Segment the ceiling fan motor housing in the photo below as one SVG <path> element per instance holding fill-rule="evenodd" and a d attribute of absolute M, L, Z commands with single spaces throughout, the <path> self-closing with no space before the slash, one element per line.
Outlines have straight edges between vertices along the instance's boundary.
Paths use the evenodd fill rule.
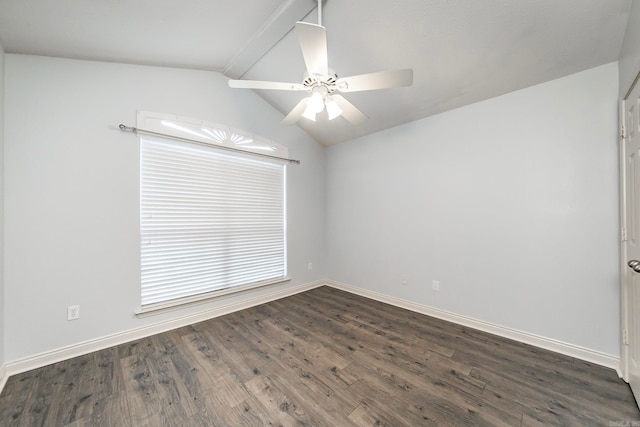
<path fill-rule="evenodd" d="M 309 92 L 315 92 L 317 88 L 326 88 L 326 93 L 330 94 L 337 90 L 337 75 L 331 75 L 326 77 L 322 76 L 317 76 L 307 76 L 303 81 L 303 85 L 308 88 Z"/>

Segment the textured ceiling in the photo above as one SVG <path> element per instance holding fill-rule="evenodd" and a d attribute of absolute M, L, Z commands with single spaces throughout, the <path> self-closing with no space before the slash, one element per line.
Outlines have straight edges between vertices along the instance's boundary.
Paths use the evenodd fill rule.
<path fill-rule="evenodd" d="M 299 126 L 321 143 L 330 145 L 617 60 L 622 43 L 632 0 L 326 0 L 323 10 L 323 23 L 327 28 L 330 66 L 340 77 L 396 68 L 414 68 L 413 87 L 348 94 L 344 96 L 371 118 L 365 124 L 355 127 L 342 118 L 312 122 L 301 119 Z M 304 66 L 295 35 L 291 30 L 296 19 L 317 23 L 314 0 L 136 0 L 0 0 L 0 41 L 7 52 L 213 70 L 248 79 L 301 82 Z M 257 91 L 264 98 L 285 115 L 305 95 L 300 92 Z"/>

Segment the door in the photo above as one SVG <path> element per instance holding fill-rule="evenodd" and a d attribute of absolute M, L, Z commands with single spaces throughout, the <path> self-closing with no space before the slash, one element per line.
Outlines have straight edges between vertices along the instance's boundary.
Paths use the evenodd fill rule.
<path fill-rule="evenodd" d="M 640 83 L 636 83 L 629 95 L 624 101 L 624 144 L 622 152 L 624 159 L 624 193 L 625 205 L 624 214 L 623 251 L 626 255 L 624 261 L 627 265 L 624 275 L 624 286 L 623 293 L 625 313 L 623 336 L 624 343 L 628 345 L 626 349 L 627 372 L 629 383 L 637 401 L 640 402 L 640 135 L 639 131 L 640 123 L 639 117 L 640 101 Z"/>

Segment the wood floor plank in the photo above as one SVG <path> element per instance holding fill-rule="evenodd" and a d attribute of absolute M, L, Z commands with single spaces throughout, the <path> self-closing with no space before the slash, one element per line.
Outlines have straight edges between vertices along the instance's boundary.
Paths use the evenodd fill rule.
<path fill-rule="evenodd" d="M 125 380 L 125 387 L 124 391 L 129 409 L 129 413 L 136 424 L 150 425 L 152 422 L 160 423 L 159 413 L 161 409 L 157 387 L 144 355 L 135 354 L 121 359 L 121 366 Z"/>
<path fill-rule="evenodd" d="M 365 352 L 357 351 L 353 356 L 358 363 L 351 364 L 348 369 L 353 369 L 362 378 L 377 385 L 381 388 L 390 386 L 396 395 L 402 395 L 406 400 L 413 396 L 428 396 L 440 403 L 430 405 L 438 408 L 451 406 L 451 418 L 463 422 L 472 419 L 472 414 L 478 413 L 482 401 L 473 394 L 454 386 L 446 379 L 421 377 L 397 368 L 395 364 L 375 358 L 375 356 Z"/>
<path fill-rule="evenodd" d="M 355 330 L 361 338 L 359 342 L 361 350 L 367 349 L 369 351 L 388 355 L 392 357 L 398 357 L 398 360 L 405 359 L 408 364 L 414 364 L 419 365 L 427 362 L 431 369 L 438 367 L 442 370 L 448 372 L 455 371 L 459 374 L 463 374 L 468 375 L 472 368 L 470 365 L 459 363 L 451 359 L 455 351 L 450 351 L 450 357 L 443 356 L 443 351 L 432 352 L 432 346 L 430 342 L 421 338 L 411 338 L 405 341 L 398 337 L 391 340 L 385 338 L 389 335 L 376 328 L 350 322 L 345 325 L 345 328 L 355 328 Z"/>
<path fill-rule="evenodd" d="M 61 362 L 57 369 L 43 370 L 39 374 L 21 418 L 21 425 L 27 426 L 41 423 L 44 425 L 54 425 L 63 423 L 64 415 L 61 415 L 61 409 L 71 406 L 66 404 L 69 400 L 70 396 L 65 393 L 71 391 L 69 386 L 65 383 L 66 375 L 65 376 L 67 362 Z M 76 411 L 71 411 L 73 415 L 68 416 L 67 422 L 74 421 Z"/>
<path fill-rule="evenodd" d="M 328 290 L 321 288 L 323 298 L 328 298 L 334 301 L 345 299 L 345 305 L 352 308 L 349 313 L 355 313 L 355 317 L 360 318 L 362 322 L 377 325 L 383 323 L 386 329 L 390 325 L 397 325 L 403 329 L 405 335 L 410 332 L 417 336 L 428 339 L 433 349 L 442 351 L 443 356 L 450 357 L 456 348 L 473 345 L 485 352 L 493 353 L 497 344 L 490 334 L 482 333 L 463 326 L 433 318 L 406 310 L 402 310 L 386 304 L 364 298 L 342 291 L 332 289 Z M 498 342 L 502 342 L 500 337 L 496 337 Z M 443 341 L 443 345 L 438 344 Z"/>
<path fill-rule="evenodd" d="M 288 357 L 279 357 L 275 359 L 282 369 L 290 372 L 289 376 L 297 378 L 301 385 L 305 386 L 308 392 L 314 395 L 321 396 L 318 398 L 326 402 L 323 404 L 329 409 L 334 410 L 337 406 L 342 411 L 350 411 L 356 407 L 358 403 L 354 401 L 347 391 L 349 385 L 340 374 L 343 370 L 333 369 L 334 367 L 323 366 L 319 367 L 312 362 L 310 358 L 300 359 L 292 355 Z M 283 371 L 271 370 L 267 372 L 274 372 L 278 373 Z"/>
<path fill-rule="evenodd" d="M 570 394 L 559 393 L 552 388 L 541 387 L 527 384 L 507 377 L 503 378 L 493 373 L 484 372 L 483 378 L 488 378 L 489 384 L 484 390 L 485 400 L 489 402 L 495 402 L 499 400 L 501 406 L 521 407 L 523 414 L 527 414 L 532 418 L 551 425 L 565 425 L 572 422 L 581 425 L 597 425 L 612 420 L 607 407 L 598 405 L 599 411 L 593 411 L 594 405 L 585 400 Z M 626 412 L 634 415 L 633 420 L 639 419 L 637 414 L 633 414 L 633 406 L 629 405 Z"/>
<path fill-rule="evenodd" d="M 80 426 L 112 426 L 135 427 L 134 421 L 129 413 L 129 407 L 125 393 L 116 393 L 98 401 L 94 406 L 92 413 L 88 416 L 70 424 Z"/>
<path fill-rule="evenodd" d="M 250 331 L 245 327 L 240 333 L 247 334 L 247 339 L 253 339 L 254 344 L 263 352 L 286 369 L 290 369 L 300 377 L 313 380 L 321 383 L 320 387 L 328 387 L 334 392 L 340 395 L 354 379 L 343 373 L 342 368 L 350 362 L 331 350 L 324 347 L 306 343 L 290 335 L 284 330 L 278 328 L 266 318 L 257 329 Z M 345 403 L 351 399 L 345 395 L 340 397 Z M 317 379 L 319 375 L 323 380 Z"/>
<path fill-rule="evenodd" d="M 240 404 L 233 407 L 222 410 L 218 410 L 217 415 L 223 420 L 219 423 L 214 421 L 211 425 L 216 426 L 278 426 L 283 425 L 278 420 L 271 417 L 268 410 L 261 405 L 257 398 L 253 396 Z M 210 421 L 212 418 L 208 418 Z"/>
<path fill-rule="evenodd" d="M 366 376 L 366 379 L 359 380 L 350 387 L 350 392 L 361 402 L 360 407 L 365 409 L 369 416 L 375 420 L 373 425 L 388 425 L 392 426 L 399 425 L 453 425 L 456 419 L 443 405 L 448 403 L 436 396 L 428 396 L 428 398 L 440 400 L 442 404 L 437 406 L 435 411 L 424 413 L 422 409 L 426 406 L 426 400 L 406 389 L 402 393 L 398 393 L 388 387 L 384 381 Z"/>
<path fill-rule="evenodd" d="M 334 410 L 338 409 L 344 413 L 352 411 L 358 404 L 346 393 L 346 385 L 330 374 L 332 368 L 315 366 L 310 356 L 300 359 L 291 353 L 287 357 L 281 357 L 281 355 L 276 355 L 271 359 L 275 362 L 270 364 L 264 372 L 272 377 L 277 376 L 282 384 L 290 386 L 293 385 L 299 385 L 298 389 L 310 399 L 322 402 L 325 410 Z"/>
<path fill-rule="evenodd" d="M 181 336 L 182 341 L 202 371 L 210 378 L 214 379 L 222 375 L 228 374 L 232 371 L 224 362 L 221 355 L 215 350 L 216 345 L 207 338 L 206 335 L 200 332 L 193 333 Z M 213 387 L 212 382 L 208 386 Z"/>
<path fill-rule="evenodd" d="M 640 413 L 629 388 L 612 370 L 586 362 L 327 287 L 322 287 L 300 294 L 20 374 L 10 377 L 0 397 L 0 426 L 136 426 L 296 426 L 340 425 L 476 426 L 607 425 L 613 421 L 625 425 L 640 424 Z"/>
<path fill-rule="evenodd" d="M 288 327 L 307 339 L 311 342 L 316 342 L 346 357 L 359 347 L 358 341 L 358 337 L 346 330 L 330 322 L 319 314 L 315 313 L 316 309 L 311 310 L 302 308 L 296 303 L 287 313 L 286 317 L 280 318 L 281 322 L 286 323 Z"/>
<path fill-rule="evenodd" d="M 367 406 L 361 403 L 350 415 L 349 413 L 348 419 L 358 426 L 366 426 L 383 425 L 379 421 L 371 412 Z"/>
<path fill-rule="evenodd" d="M 268 374 L 264 375 L 267 381 L 275 385 L 287 395 L 292 397 L 293 401 L 300 402 L 298 408 L 310 417 L 313 421 L 310 425 L 335 425 L 348 426 L 352 423 L 347 419 L 348 415 L 356 406 L 350 407 L 347 412 L 340 410 L 341 406 L 334 394 L 325 392 L 317 387 L 317 383 L 313 381 L 302 381 L 298 378 L 292 378 L 284 374 L 287 371 L 279 370 L 277 374 Z"/>
<path fill-rule="evenodd" d="M 221 376 L 216 379 L 216 388 L 220 390 L 225 390 L 222 394 L 224 401 L 231 407 L 236 406 L 245 400 L 250 397 L 250 396 L 240 379 L 233 374 L 227 374 Z"/>
<path fill-rule="evenodd" d="M 245 383 L 246 387 L 257 400 L 261 403 L 264 410 L 276 424 L 287 425 L 311 425 L 312 423 L 307 414 L 301 408 L 301 406 L 294 401 L 275 385 L 263 376 L 259 376 Z"/>
<path fill-rule="evenodd" d="M 429 352 L 436 352 L 445 357 L 451 357 L 455 350 L 452 346 L 451 336 L 453 333 L 457 340 L 464 335 L 464 329 L 458 325 L 449 325 L 445 322 L 431 322 L 431 318 L 402 310 L 405 314 L 404 318 L 394 312 L 388 313 L 388 307 L 380 303 L 374 307 L 368 307 L 366 303 L 352 301 L 349 305 L 354 309 L 343 317 L 362 325 L 369 325 L 373 328 L 382 329 L 388 334 L 399 336 L 409 340 L 429 340 Z M 490 349 L 484 348 L 484 351 L 494 352 L 493 345 Z"/>
<path fill-rule="evenodd" d="M 60 401 L 53 402 L 51 406 L 55 407 L 57 412 L 57 416 L 55 420 L 55 424 L 65 424 L 91 415 L 94 405 L 99 398 L 110 394 L 105 388 L 105 384 L 96 379 L 101 375 L 96 376 L 96 372 L 104 369 L 96 361 L 96 354 L 92 353 L 78 357 L 62 362 L 66 371 L 63 380 L 64 383 L 58 394 Z"/>
<path fill-rule="evenodd" d="M 182 362 L 176 352 L 167 347 L 164 343 L 171 343 L 172 334 L 164 334 L 161 336 L 152 337 L 156 346 L 165 350 L 163 351 L 153 352 L 149 354 L 146 360 L 150 372 L 156 384 L 156 397 L 160 406 L 165 410 L 169 410 L 173 417 L 180 419 L 188 418 L 195 414 L 200 412 L 193 402 L 193 398 L 185 384 L 185 376 L 188 382 L 192 377 L 189 366 L 185 367 L 186 362 Z M 209 384 L 211 380 L 205 380 L 204 383 Z M 199 387 L 194 395 L 199 395 Z M 178 364 L 177 368 L 174 363 Z M 193 386 L 192 382 L 188 383 Z"/>
<path fill-rule="evenodd" d="M 206 327 L 201 329 L 201 331 L 213 345 L 217 352 L 219 352 L 224 362 L 231 370 L 231 371 L 243 381 L 247 381 L 258 375 L 262 366 L 269 363 L 269 360 L 263 352 L 258 351 L 254 351 L 252 344 L 247 342 L 246 338 L 228 324 L 223 317 L 214 322 L 207 322 Z"/>
<path fill-rule="evenodd" d="M 27 425 L 30 415 L 25 413 L 25 409 L 33 405 L 37 398 L 33 399 L 38 393 L 37 389 L 41 383 L 40 377 L 44 375 L 53 378 L 60 378 L 64 377 L 65 369 L 59 364 L 52 369 L 40 368 L 9 378 L 0 398 L 0 414 L 5 425 L 12 426 Z"/>

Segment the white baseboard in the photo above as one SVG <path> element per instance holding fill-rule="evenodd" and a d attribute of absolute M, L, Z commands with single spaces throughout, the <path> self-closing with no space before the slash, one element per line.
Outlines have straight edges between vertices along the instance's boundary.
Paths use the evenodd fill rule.
<path fill-rule="evenodd" d="M 0 367 L 0 392 L 2 391 L 7 381 L 9 376 L 7 373 L 6 366 L 5 364 L 1 364 Z"/>
<path fill-rule="evenodd" d="M 157 334 L 231 313 L 313 289 L 325 285 L 325 281 L 321 280 L 287 288 L 237 302 L 228 304 L 158 323 L 86 341 L 6 363 L 0 367 L 0 392 L 1 392 L 9 376 L 24 372 L 51 364 L 100 350 Z"/>
<path fill-rule="evenodd" d="M 327 279 L 324 283 L 328 286 L 388 304 L 465 326 L 524 343 L 610 368 L 614 369 L 621 376 L 619 357 L 614 356 L 579 346 L 521 331 L 446 311 L 366 289 Z"/>

